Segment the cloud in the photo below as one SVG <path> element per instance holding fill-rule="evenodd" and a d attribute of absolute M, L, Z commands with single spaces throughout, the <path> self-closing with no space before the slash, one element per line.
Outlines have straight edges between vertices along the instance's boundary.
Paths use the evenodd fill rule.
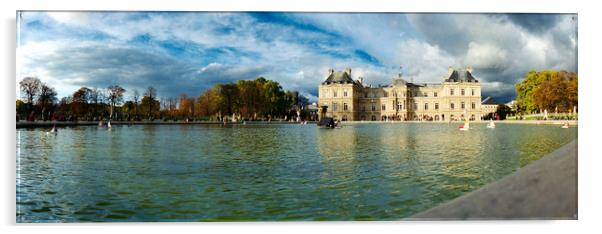
<path fill-rule="evenodd" d="M 194 95 L 218 82 L 228 82 L 262 76 L 280 82 L 285 89 L 292 89 L 315 98 L 318 84 L 323 81 L 329 68 L 340 70 L 351 66 L 354 78 L 363 76 L 365 81 L 374 85 L 391 83 L 402 65 L 405 78 L 418 82 L 441 82 L 449 66 L 460 67 L 473 65 L 476 77 L 483 82 L 483 93 L 504 100 L 514 98 L 513 87 L 530 69 L 557 69 L 576 70 L 577 25 L 575 15 L 536 14 L 413 14 L 335 13 L 215 13 L 169 12 L 23 12 L 20 18 L 20 43 L 17 50 L 18 80 L 27 75 L 34 75 L 56 87 L 60 97 L 70 95 L 80 86 L 105 87 L 115 82 L 129 89 L 142 89 L 150 84 L 156 86 L 160 96 L 178 96 L 182 91 Z"/>

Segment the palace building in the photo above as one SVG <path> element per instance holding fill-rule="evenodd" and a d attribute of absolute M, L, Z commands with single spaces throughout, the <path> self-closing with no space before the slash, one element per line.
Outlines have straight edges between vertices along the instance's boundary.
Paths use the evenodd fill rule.
<path fill-rule="evenodd" d="M 413 120 L 426 121 L 448 121 L 469 119 L 474 120 L 480 120 L 482 115 L 481 104 L 481 87 L 479 82 L 472 74 L 472 68 L 456 69 L 450 67 L 446 76 L 442 83 L 414 83 L 405 81 L 400 74 L 388 85 L 375 87 L 365 86 L 362 77 L 356 80 L 352 79 L 351 68 L 340 71 L 329 70 L 329 75 L 319 86 L 318 105 L 326 109 L 325 116 L 344 121 L 383 121 L 387 120 L 400 121 L 409 121 Z"/>

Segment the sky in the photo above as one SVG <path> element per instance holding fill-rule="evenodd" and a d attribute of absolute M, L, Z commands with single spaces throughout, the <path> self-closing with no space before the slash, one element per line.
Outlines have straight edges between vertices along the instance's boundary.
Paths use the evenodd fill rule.
<path fill-rule="evenodd" d="M 156 88 L 159 97 L 177 97 L 182 93 L 196 96 L 216 83 L 234 82 L 241 79 L 253 79 L 260 76 L 279 82 L 284 89 L 298 91 L 313 101 L 317 100 L 318 86 L 326 77 L 330 68 L 341 71 L 350 66 L 354 80 L 364 76 L 364 82 L 371 85 L 388 84 L 401 72 L 406 80 L 418 83 L 439 83 L 443 81 L 449 67 L 460 68 L 473 66 L 473 75 L 481 82 L 483 98 L 491 96 L 500 101 L 509 101 L 515 98 L 515 84 L 521 81 L 528 71 L 548 69 L 577 71 L 577 16 L 569 14 L 417 14 L 395 13 L 352 13 L 184 12 L 28 12 L 17 14 L 17 98 L 21 98 L 18 82 L 25 77 L 33 76 L 55 88 L 59 98 L 72 95 L 79 87 L 104 88 L 116 84 L 127 89 L 125 97 L 127 101 L 136 89 L 141 93 L 150 85 Z"/>

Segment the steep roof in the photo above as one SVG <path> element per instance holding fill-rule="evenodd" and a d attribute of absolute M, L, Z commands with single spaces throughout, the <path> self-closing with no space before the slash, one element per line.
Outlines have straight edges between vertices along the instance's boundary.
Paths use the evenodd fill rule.
<path fill-rule="evenodd" d="M 478 82 L 474 76 L 473 76 L 469 70 L 458 69 L 454 69 L 449 76 L 445 81 L 446 82 Z"/>
<path fill-rule="evenodd" d="M 329 75 L 323 83 L 324 84 L 338 83 L 342 84 L 349 83 L 356 83 L 351 77 L 350 72 L 348 71 L 338 71 L 330 70 L 330 74 Z"/>

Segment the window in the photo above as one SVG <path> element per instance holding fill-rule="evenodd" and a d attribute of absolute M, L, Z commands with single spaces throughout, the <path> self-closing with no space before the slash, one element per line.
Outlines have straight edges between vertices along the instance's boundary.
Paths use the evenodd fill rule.
<path fill-rule="evenodd" d="M 476 109 L 476 105 L 475 102 L 472 102 L 471 107 L 472 109 Z"/>
<path fill-rule="evenodd" d="M 347 115 L 343 115 L 342 120 L 343 121 L 347 121 L 348 119 L 347 120 Z"/>
<path fill-rule="evenodd" d="M 337 109 L 337 103 L 333 103 L 333 111 L 336 111 Z"/>
<path fill-rule="evenodd" d="M 461 89 L 461 95 L 464 96 L 465 94 L 465 89 Z"/>
<path fill-rule="evenodd" d="M 376 111 L 375 105 L 373 104 L 371 109 L 372 111 Z"/>
<path fill-rule="evenodd" d="M 413 108 L 415 110 L 419 109 L 418 108 L 418 104 L 416 103 L 414 103 Z"/>
<path fill-rule="evenodd" d="M 384 111 L 386 110 L 386 105 L 384 104 L 381 105 L 381 110 Z"/>
<path fill-rule="evenodd" d="M 384 91 L 383 92 L 383 97 L 388 97 L 388 92 Z"/>
<path fill-rule="evenodd" d="M 465 102 L 461 102 L 461 109 L 465 109 Z"/>
<path fill-rule="evenodd" d="M 473 97 L 475 94 L 475 90 L 473 89 L 471 91 Z"/>
<path fill-rule="evenodd" d="M 455 104 L 453 103 L 450 104 L 450 109 L 455 109 Z"/>
<path fill-rule="evenodd" d="M 450 89 L 450 95 L 453 96 L 454 94 L 454 89 L 452 89 L 454 88 Z"/>
<path fill-rule="evenodd" d="M 333 91 L 333 97 L 337 97 L 337 91 Z"/>
<path fill-rule="evenodd" d="M 428 97 L 428 92 L 425 92 L 423 93 L 424 97 Z"/>
<path fill-rule="evenodd" d="M 403 105 L 402 104 L 398 104 L 397 106 L 397 110 L 402 110 Z"/>
<path fill-rule="evenodd" d="M 408 97 L 412 97 L 412 92 L 410 90 L 408 93 Z"/>
<path fill-rule="evenodd" d="M 424 106 L 424 110 L 428 110 L 428 103 L 425 103 Z"/>
<path fill-rule="evenodd" d="M 348 96 L 348 94 L 347 90 L 344 90 L 343 96 L 346 97 Z"/>
<path fill-rule="evenodd" d="M 361 109 L 361 111 L 365 111 L 366 110 L 365 106 L 362 106 Z"/>
<path fill-rule="evenodd" d="M 377 96 L 377 92 L 373 92 L 373 94 L 372 92 L 373 98 L 377 98 L 378 94 Z"/>
<path fill-rule="evenodd" d="M 437 97 L 438 95 L 438 93 L 436 92 L 434 92 L 434 97 Z"/>
<path fill-rule="evenodd" d="M 349 104 L 345 103 L 343 105 L 343 110 L 346 111 L 348 110 L 348 105 Z"/>
<path fill-rule="evenodd" d="M 435 110 L 438 110 L 439 108 L 439 103 L 435 103 Z"/>
<path fill-rule="evenodd" d="M 376 121 L 376 116 L 374 115 L 372 115 L 371 118 L 372 121 Z"/>
<path fill-rule="evenodd" d="M 364 93 L 364 97 L 367 98 L 368 98 L 368 93 L 366 93 L 368 92 Z"/>

